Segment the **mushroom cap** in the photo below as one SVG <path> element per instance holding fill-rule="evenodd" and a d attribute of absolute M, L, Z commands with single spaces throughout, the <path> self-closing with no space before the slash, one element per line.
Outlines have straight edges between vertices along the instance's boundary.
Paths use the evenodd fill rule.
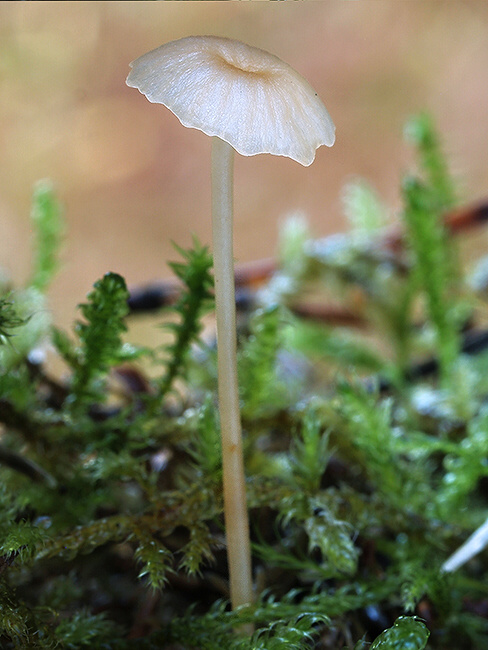
<path fill-rule="evenodd" d="M 173 112 L 184 126 L 200 130 L 210 136 L 217 136 L 227 142 L 239 153 L 247 156 L 263 153 L 287 156 L 306 166 L 313 162 L 316 149 L 323 144 L 332 146 L 335 139 L 335 127 L 325 107 L 309 83 L 292 68 L 277 57 L 265 51 L 231 39 L 212 36 L 191 36 L 167 43 L 143 55 L 130 64 L 132 69 L 127 78 L 127 85 L 138 89 L 150 102 L 163 104 Z"/>

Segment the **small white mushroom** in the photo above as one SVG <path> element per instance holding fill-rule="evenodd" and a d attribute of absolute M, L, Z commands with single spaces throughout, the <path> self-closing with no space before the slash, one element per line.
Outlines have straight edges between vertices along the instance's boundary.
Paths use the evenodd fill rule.
<path fill-rule="evenodd" d="M 222 438 L 224 506 L 230 579 L 231 604 L 234 608 L 252 601 L 252 582 L 248 516 L 247 512 L 237 377 L 233 250 L 232 240 L 233 202 L 233 151 L 248 156 L 265 153 L 289 157 L 305 166 L 313 162 L 316 149 L 322 145 L 332 146 L 335 139 L 335 127 L 326 109 L 309 83 L 288 65 L 272 54 L 231 39 L 212 36 L 194 36 L 167 43 L 132 62 L 127 84 L 138 89 L 150 102 L 163 104 L 175 114 L 184 126 L 198 129 L 212 137 L 212 197 L 213 241 L 218 357 L 219 404 Z"/>

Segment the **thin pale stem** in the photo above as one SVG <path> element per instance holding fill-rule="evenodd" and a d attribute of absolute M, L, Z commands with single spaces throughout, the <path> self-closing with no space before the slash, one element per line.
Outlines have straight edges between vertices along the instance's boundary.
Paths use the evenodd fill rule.
<path fill-rule="evenodd" d="M 249 529 L 245 484 L 238 388 L 236 346 L 236 322 L 233 247 L 233 161 L 234 149 L 218 137 L 212 137 L 212 212 L 216 315 L 217 323 L 218 389 L 222 444 L 224 509 L 230 582 L 231 603 L 233 608 L 252 602 L 252 580 Z"/>

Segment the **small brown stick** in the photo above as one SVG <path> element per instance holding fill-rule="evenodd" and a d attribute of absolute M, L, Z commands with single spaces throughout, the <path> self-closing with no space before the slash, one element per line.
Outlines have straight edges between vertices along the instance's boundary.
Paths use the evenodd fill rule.
<path fill-rule="evenodd" d="M 235 270 L 235 279 L 237 307 L 245 311 L 253 304 L 254 291 L 270 278 L 279 269 L 275 258 L 264 258 L 259 260 L 240 265 Z M 154 311 L 174 304 L 179 295 L 180 285 L 171 279 L 163 282 L 132 290 L 129 300 L 129 307 L 133 313 L 142 313 Z M 453 210 L 447 213 L 444 218 L 445 228 L 454 236 L 484 225 L 488 220 L 488 201 L 482 201 L 473 205 Z M 363 327 L 365 323 L 362 317 L 348 310 L 330 306 L 294 305 L 291 310 L 297 315 L 334 324 L 356 327 Z M 403 229 L 399 226 L 393 226 L 377 238 L 379 246 L 395 254 L 403 251 L 405 242 Z"/>

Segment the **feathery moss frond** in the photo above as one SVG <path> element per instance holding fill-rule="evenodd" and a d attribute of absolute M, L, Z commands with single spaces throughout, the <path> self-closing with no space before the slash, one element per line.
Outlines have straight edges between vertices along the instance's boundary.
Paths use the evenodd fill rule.
<path fill-rule="evenodd" d="M 442 150 L 441 139 L 436 131 L 432 117 L 425 112 L 411 117 L 407 122 L 404 130 L 406 138 L 414 144 L 426 182 L 431 191 L 435 209 L 445 211 L 455 206 L 457 201 L 455 186 L 448 169 L 445 156 Z"/>
<path fill-rule="evenodd" d="M 133 535 L 137 540 L 138 545 L 135 552 L 135 559 L 142 564 L 138 577 L 147 579 L 149 585 L 154 589 L 162 589 L 168 579 L 168 573 L 172 572 L 173 555 L 169 549 L 159 540 L 147 530 L 137 530 Z"/>
<path fill-rule="evenodd" d="M 254 633 L 251 639 L 241 640 L 232 646 L 236 650 L 281 650 L 285 648 L 292 650 L 306 650 L 322 626 L 328 621 L 328 617 L 324 615 L 303 613 L 305 614 L 298 614 L 294 620 L 273 622 L 269 626 Z"/>
<path fill-rule="evenodd" d="M 214 404 L 209 395 L 203 403 L 196 413 L 195 423 L 197 427 L 192 432 L 189 443 L 188 452 L 194 461 L 198 474 L 207 481 L 214 481 L 215 485 L 220 485 L 221 481 L 222 467 L 222 454 L 219 422 Z"/>
<path fill-rule="evenodd" d="M 64 223 L 61 216 L 61 208 L 51 182 L 45 180 L 40 182 L 35 186 L 31 214 L 31 220 L 35 230 L 34 255 L 34 263 L 30 286 L 41 292 L 45 291 L 52 280 L 59 266 L 58 254 L 64 227 Z"/>
<path fill-rule="evenodd" d="M 185 570 L 190 576 L 201 573 L 203 563 L 210 564 L 214 562 L 214 557 L 211 546 L 215 543 L 212 535 L 206 523 L 200 522 L 191 527 L 189 531 L 190 536 L 189 540 L 181 550 L 183 556 L 179 568 Z"/>
<path fill-rule="evenodd" d="M 213 298 L 212 294 L 213 280 L 210 272 L 213 264 L 212 257 L 207 247 L 200 244 L 198 240 L 194 237 L 193 248 L 186 250 L 174 245 L 183 258 L 185 263 L 173 262 L 168 265 L 183 284 L 179 299 L 172 310 L 178 317 L 178 322 L 166 324 L 166 328 L 170 329 L 174 335 L 174 341 L 164 349 L 168 357 L 165 374 L 160 381 L 160 393 L 163 397 L 170 389 L 176 377 L 184 375 L 191 345 L 197 341 L 202 330 L 201 317 L 213 306 Z"/>
<path fill-rule="evenodd" d="M 96 382 L 106 375 L 109 368 L 125 359 L 121 336 L 126 330 L 124 319 L 128 312 L 128 292 L 123 278 L 115 273 L 106 273 L 103 278 L 95 283 L 93 291 L 88 295 L 89 302 L 80 305 L 80 309 L 85 321 L 78 321 L 75 330 L 81 343 L 78 353 L 78 362 L 74 369 L 73 390 L 77 402 L 86 402 L 89 398 L 99 400 L 102 396 L 100 384 Z"/>
<path fill-rule="evenodd" d="M 334 511 L 334 500 L 325 492 L 318 496 L 308 498 L 303 494 L 298 492 L 288 498 L 283 499 L 280 505 L 280 518 L 285 529 L 290 524 L 294 527 L 302 528 L 308 538 L 308 552 L 320 551 L 321 556 L 320 563 L 328 569 L 330 576 L 354 573 L 357 565 L 358 551 L 355 547 L 352 539 L 354 530 L 350 524 L 339 519 Z"/>
<path fill-rule="evenodd" d="M 375 190 L 366 180 L 358 178 L 347 183 L 343 189 L 342 197 L 345 215 L 354 230 L 353 235 L 370 236 L 375 235 L 378 230 L 386 225 L 387 221 L 387 211 Z"/>
<path fill-rule="evenodd" d="M 0 555 L 7 557 L 12 556 L 16 558 L 24 564 L 33 559 L 42 547 L 47 536 L 45 531 L 24 521 L 22 522 L 12 523 L 1 531 L 0 542 Z"/>
<path fill-rule="evenodd" d="M 242 408 L 244 416 L 250 418 L 256 417 L 278 405 L 282 405 L 286 394 L 285 385 L 281 382 L 277 372 L 278 354 L 281 347 L 282 311 L 276 304 L 270 307 L 258 309 L 252 316 L 249 326 L 249 335 L 242 343 L 238 364 L 239 372 L 239 384 L 241 388 Z"/>
<path fill-rule="evenodd" d="M 323 429 L 323 425 L 312 405 L 305 412 L 300 430 L 295 432 L 290 451 L 290 459 L 292 475 L 297 486 L 310 494 L 316 494 L 320 487 L 320 483 L 331 454 L 328 448 L 329 436 Z"/>
<path fill-rule="evenodd" d="M 459 312 L 454 301 L 455 291 L 452 261 L 445 232 L 440 217 L 440 213 L 435 203 L 436 199 L 430 188 L 414 178 L 408 178 L 404 183 L 405 210 L 404 215 L 408 238 L 415 257 L 414 277 L 424 293 L 426 300 L 429 319 L 435 329 L 441 374 L 446 382 L 459 352 L 459 334 L 460 324 L 457 319 Z"/>

